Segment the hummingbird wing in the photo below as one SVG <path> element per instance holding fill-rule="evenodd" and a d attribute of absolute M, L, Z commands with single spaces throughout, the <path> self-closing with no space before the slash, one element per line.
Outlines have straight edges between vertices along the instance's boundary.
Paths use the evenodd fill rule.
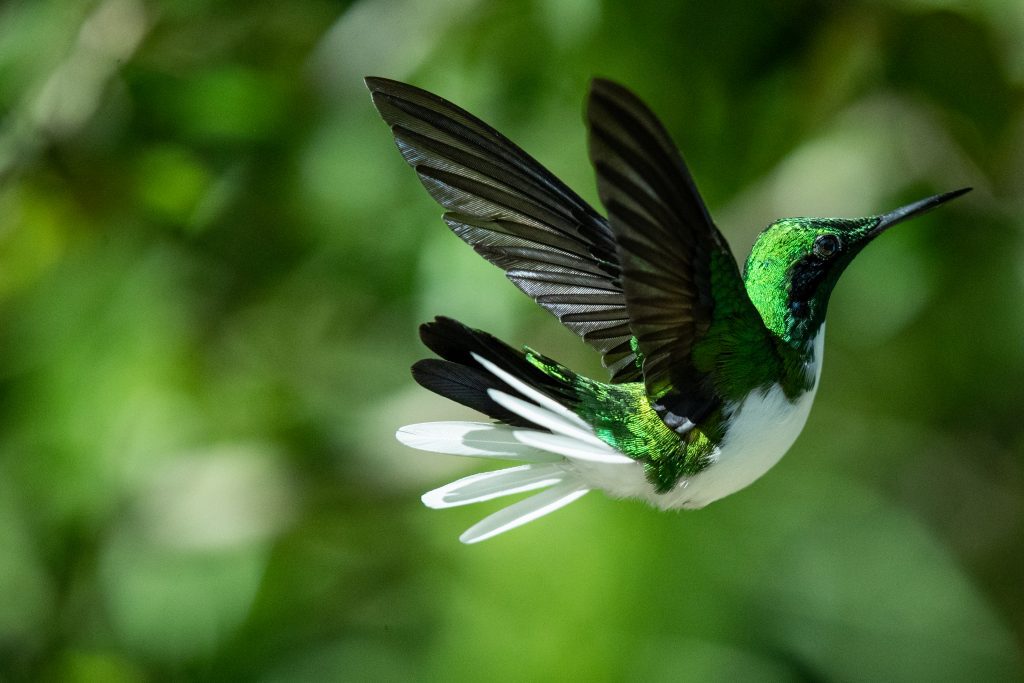
<path fill-rule="evenodd" d="M 738 267 L 725 239 L 713 223 L 685 163 L 664 127 L 649 109 L 630 91 L 610 81 L 597 79 L 592 82 L 587 105 L 590 155 L 597 173 L 600 198 L 606 208 L 618 248 L 630 327 L 637 340 L 648 398 L 667 424 L 681 434 L 712 413 L 730 393 L 735 368 L 750 359 L 763 365 L 778 362 L 763 322 L 747 295 Z M 731 363 L 719 363 L 720 359 L 735 354 Z"/>
<path fill-rule="evenodd" d="M 607 221 L 561 181 L 499 132 L 459 107 L 427 91 L 392 80 L 371 77 L 365 79 L 376 108 L 391 129 L 403 158 L 413 167 L 430 195 L 447 210 L 443 217 L 452 231 L 490 262 L 502 268 L 513 283 L 601 353 L 614 382 L 640 381 L 642 377 L 632 347 L 625 295 L 620 280 L 620 268 L 613 235 Z"/>

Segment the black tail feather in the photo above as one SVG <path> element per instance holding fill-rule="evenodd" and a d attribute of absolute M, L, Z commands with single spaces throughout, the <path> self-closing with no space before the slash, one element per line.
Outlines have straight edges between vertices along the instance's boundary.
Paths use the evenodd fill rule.
<path fill-rule="evenodd" d="M 497 404 L 486 392 L 490 389 L 511 391 L 506 383 L 485 369 L 473 357 L 473 353 L 489 361 L 522 382 L 567 405 L 571 405 L 576 399 L 570 387 L 545 373 L 525 359 L 524 352 L 515 349 L 488 333 L 468 327 L 453 319 L 439 316 L 432 322 L 421 325 L 420 334 L 423 343 L 444 360 L 431 359 L 419 361 L 412 368 L 413 377 L 424 388 L 485 414 L 498 421 L 516 426 L 528 426 L 527 422 Z"/>
<path fill-rule="evenodd" d="M 434 321 L 420 325 L 420 336 L 423 343 L 441 358 L 464 365 L 476 365 L 471 353 L 475 353 L 487 358 L 502 367 L 515 365 L 521 361 L 522 354 L 495 337 L 483 331 L 472 329 L 453 319 L 441 316 L 437 316 Z"/>
<path fill-rule="evenodd" d="M 503 389 L 503 383 L 491 374 L 479 369 L 440 359 L 424 359 L 412 365 L 412 374 L 415 381 L 428 390 L 475 410 L 503 423 L 515 426 L 530 426 L 529 422 L 499 405 L 487 393 L 489 389 Z"/>

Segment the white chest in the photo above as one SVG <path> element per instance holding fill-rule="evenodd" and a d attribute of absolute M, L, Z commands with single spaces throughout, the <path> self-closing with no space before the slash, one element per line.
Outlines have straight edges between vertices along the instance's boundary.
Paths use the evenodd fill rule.
<path fill-rule="evenodd" d="M 821 373 L 824 338 L 824 325 L 813 342 L 813 355 L 805 370 L 813 377 L 813 387 L 793 403 L 786 398 L 780 386 L 776 385 L 764 393 L 756 392 L 750 395 L 734 409 L 731 427 L 716 454 L 716 462 L 681 486 L 681 490 L 667 495 L 677 499 L 676 506 L 701 507 L 748 486 L 763 475 L 782 458 L 800 434 L 811 410 Z"/>
<path fill-rule="evenodd" d="M 794 402 L 787 399 L 780 386 L 775 385 L 766 392 L 754 392 L 741 403 L 730 407 L 732 420 L 728 434 L 712 455 L 713 463 L 699 474 L 679 482 L 672 491 L 662 494 L 656 493 L 646 478 L 639 463 L 627 473 L 623 467 L 612 470 L 600 466 L 577 465 L 583 476 L 595 486 L 617 496 L 641 498 L 662 509 L 681 508 L 699 508 L 748 486 L 762 476 L 783 457 L 802 431 L 813 403 L 821 372 L 824 337 L 823 325 L 812 345 L 813 355 L 805 370 L 814 380 L 813 387 Z"/>

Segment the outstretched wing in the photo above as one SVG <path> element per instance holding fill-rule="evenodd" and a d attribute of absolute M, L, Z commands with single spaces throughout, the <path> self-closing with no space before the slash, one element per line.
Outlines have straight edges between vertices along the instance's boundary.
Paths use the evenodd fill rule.
<path fill-rule="evenodd" d="M 729 388 L 730 363 L 724 363 L 725 357 L 744 350 L 732 348 L 738 341 L 752 342 L 763 350 L 773 348 L 760 317 L 747 296 L 735 259 L 722 235 L 714 225 L 690 175 L 670 136 L 653 114 L 630 90 L 599 78 L 592 83 L 587 106 L 591 158 L 597 172 L 600 197 L 607 210 L 618 251 L 629 321 L 641 354 L 643 375 L 649 397 L 665 423 L 682 434 L 718 408 Z"/>
<path fill-rule="evenodd" d="M 501 134 L 466 111 L 433 94 L 400 82 L 379 78 L 365 78 L 375 106 L 392 131 L 399 149 L 433 198 L 447 210 L 443 218 L 453 232 L 491 262 L 505 270 L 507 278 L 600 352 L 614 382 L 640 381 L 641 377 L 630 341 L 631 334 L 614 238 L 606 220 L 546 169 Z"/>

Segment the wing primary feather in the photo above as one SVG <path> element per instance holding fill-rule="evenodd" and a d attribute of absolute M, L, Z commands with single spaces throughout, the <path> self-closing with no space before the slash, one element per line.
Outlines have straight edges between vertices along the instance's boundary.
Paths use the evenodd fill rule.
<path fill-rule="evenodd" d="M 489 261 L 502 268 L 517 287 L 535 299 L 602 354 L 605 365 L 615 364 L 614 381 L 637 381 L 642 378 L 634 363 L 621 364 L 622 342 L 616 335 L 590 335 L 602 327 L 618 328 L 627 315 L 617 248 L 608 222 L 562 182 L 510 140 L 473 115 L 432 93 L 389 79 L 370 77 L 365 80 L 375 106 L 390 128 L 403 158 L 413 167 L 430 195 L 447 210 L 445 221 L 456 234 Z M 601 307 L 577 300 L 585 309 L 566 309 L 567 300 L 556 297 L 591 297 L 600 292 L 603 298 Z M 586 320 L 565 319 L 566 313 L 586 313 Z"/>
<path fill-rule="evenodd" d="M 754 364 L 753 348 L 773 348 L 758 314 L 748 300 L 738 270 L 722 264 L 736 264 L 725 240 L 712 222 L 688 169 L 663 125 L 639 98 L 619 85 L 600 79 L 593 82 L 587 108 L 590 156 L 598 175 L 599 196 L 609 212 L 609 223 L 616 240 L 629 323 L 643 362 L 642 372 L 648 396 L 664 419 L 671 419 L 673 428 L 686 430 L 710 414 L 725 400 L 719 393 L 720 372 L 716 354 L 749 355 Z M 705 351 L 696 359 L 693 350 L 701 343 Z M 739 345 L 736 340 L 757 340 L 758 344 Z M 719 266 L 712 278 L 712 264 Z"/>

